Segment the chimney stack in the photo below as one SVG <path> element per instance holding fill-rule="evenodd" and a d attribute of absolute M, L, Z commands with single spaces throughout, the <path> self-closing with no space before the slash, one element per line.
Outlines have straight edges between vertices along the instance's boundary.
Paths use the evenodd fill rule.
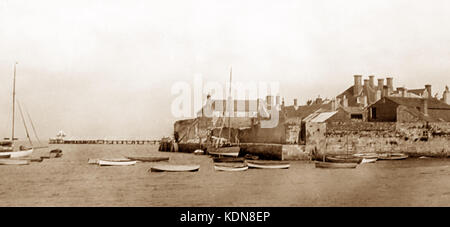
<path fill-rule="evenodd" d="M 369 79 L 364 79 L 364 85 L 363 83 L 364 88 L 366 88 L 370 86 L 370 84 Z"/>
<path fill-rule="evenodd" d="M 427 98 L 432 98 L 432 94 L 431 85 L 427 84 L 428 85 L 425 85 L 426 92 L 427 94 Z"/>
<path fill-rule="evenodd" d="M 378 79 L 378 83 L 377 90 L 378 90 L 382 91 L 383 89 L 384 83 L 384 79 Z"/>
<path fill-rule="evenodd" d="M 383 86 L 382 95 L 381 94 L 382 98 L 390 96 L 389 95 L 389 87 L 386 85 Z"/>
<path fill-rule="evenodd" d="M 425 116 L 428 116 L 428 99 L 426 98 L 424 99 L 423 100 L 423 112 Z"/>
<path fill-rule="evenodd" d="M 398 91 L 400 96 L 403 97 L 405 97 L 405 88 L 403 87 L 398 87 L 397 90 Z"/>
<path fill-rule="evenodd" d="M 354 75 L 354 83 L 353 92 L 354 96 L 358 96 L 361 93 L 362 89 L 362 76 L 360 75 Z"/>
<path fill-rule="evenodd" d="M 372 88 L 376 87 L 375 86 L 374 82 L 374 78 L 375 76 L 374 75 L 370 75 L 369 78 L 369 86 Z"/>
<path fill-rule="evenodd" d="M 449 105 L 450 105 L 450 92 L 448 86 L 446 86 L 445 91 L 443 93 L 443 97 L 442 99 L 444 102 L 445 103 Z"/>
<path fill-rule="evenodd" d="M 386 84 L 387 82 L 386 86 L 387 84 L 388 88 L 389 95 L 392 91 L 393 93 L 393 79 L 392 77 L 388 77 L 387 79 L 386 77 Z"/>

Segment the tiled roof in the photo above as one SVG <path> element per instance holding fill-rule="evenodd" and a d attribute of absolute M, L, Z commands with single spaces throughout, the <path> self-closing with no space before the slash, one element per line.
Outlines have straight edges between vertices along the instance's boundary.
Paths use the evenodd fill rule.
<path fill-rule="evenodd" d="M 422 107 L 424 104 L 424 99 L 422 98 L 417 98 L 399 97 L 385 97 L 390 100 L 401 105 L 413 107 Z M 427 101 L 428 109 L 441 109 L 450 110 L 450 106 L 443 102 L 436 99 L 426 99 Z"/>

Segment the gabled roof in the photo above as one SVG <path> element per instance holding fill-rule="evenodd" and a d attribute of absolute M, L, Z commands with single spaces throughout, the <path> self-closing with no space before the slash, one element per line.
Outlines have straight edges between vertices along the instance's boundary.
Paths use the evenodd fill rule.
<path fill-rule="evenodd" d="M 315 104 L 300 106 L 298 106 L 296 110 L 294 106 L 288 106 L 283 108 L 284 113 L 286 118 L 304 118 L 315 112 L 321 112 L 330 111 L 331 109 L 331 103 L 327 103 L 323 104 Z"/>
<path fill-rule="evenodd" d="M 423 107 L 424 103 L 424 99 L 422 98 L 417 98 L 399 97 L 385 97 L 398 104 L 411 107 Z M 450 110 L 450 106 L 443 102 L 436 99 L 430 98 L 432 99 L 427 99 L 426 98 L 427 102 L 428 109 L 439 109 Z"/>
<path fill-rule="evenodd" d="M 314 113 L 310 115 L 303 120 L 306 122 L 312 122 L 319 123 L 324 122 L 336 114 L 339 111 L 335 111 L 331 112 L 326 112 L 318 113 Z"/>

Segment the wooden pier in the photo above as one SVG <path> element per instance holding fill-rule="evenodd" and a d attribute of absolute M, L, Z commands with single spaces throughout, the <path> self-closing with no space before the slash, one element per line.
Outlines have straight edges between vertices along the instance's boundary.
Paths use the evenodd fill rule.
<path fill-rule="evenodd" d="M 160 140 L 150 140 L 130 139 L 117 139 L 119 140 L 113 139 L 60 139 L 53 138 L 49 139 L 49 144 L 106 144 L 111 145 L 115 144 L 134 145 L 154 144 L 153 145 L 159 144 Z"/>

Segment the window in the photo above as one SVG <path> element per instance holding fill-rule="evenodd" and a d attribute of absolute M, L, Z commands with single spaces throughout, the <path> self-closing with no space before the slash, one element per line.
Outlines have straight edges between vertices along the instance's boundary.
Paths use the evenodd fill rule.
<path fill-rule="evenodd" d="M 376 108 L 374 107 L 372 108 L 371 109 L 371 115 L 372 113 L 371 118 L 373 119 L 377 119 L 376 112 Z"/>
<path fill-rule="evenodd" d="M 361 119 L 363 119 L 363 115 L 361 114 L 351 114 L 351 119 L 363 120 Z"/>

